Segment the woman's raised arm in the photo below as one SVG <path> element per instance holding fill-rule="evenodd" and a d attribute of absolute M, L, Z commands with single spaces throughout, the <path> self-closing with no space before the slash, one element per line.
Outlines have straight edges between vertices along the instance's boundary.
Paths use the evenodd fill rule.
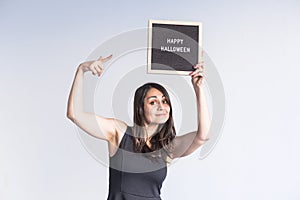
<path fill-rule="evenodd" d="M 190 74 L 192 78 L 192 83 L 195 91 L 196 97 L 197 113 L 197 117 L 198 127 L 197 131 L 185 134 L 184 135 L 175 137 L 174 142 L 174 158 L 187 156 L 192 153 L 198 148 L 205 143 L 208 139 L 208 134 L 210 127 L 211 121 L 205 94 L 203 85 L 204 79 L 204 63 L 199 64 L 195 65 L 195 71 Z"/>
<path fill-rule="evenodd" d="M 84 111 L 83 106 L 83 81 L 85 72 L 91 71 L 93 75 L 101 75 L 103 71 L 103 64 L 111 59 L 112 55 L 105 58 L 100 57 L 100 58 L 94 61 L 88 61 L 83 63 L 78 66 L 76 73 L 69 96 L 67 108 L 67 117 L 79 127 L 86 132 L 91 135 L 100 139 L 106 140 L 112 142 L 114 141 L 116 137 L 118 132 L 122 132 L 127 125 L 123 122 L 116 119 L 110 118 L 106 118 L 98 116 L 93 113 L 89 113 Z"/>

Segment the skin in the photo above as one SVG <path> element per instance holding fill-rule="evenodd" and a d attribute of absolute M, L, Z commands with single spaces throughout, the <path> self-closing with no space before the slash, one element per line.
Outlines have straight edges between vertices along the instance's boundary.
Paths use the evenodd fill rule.
<path fill-rule="evenodd" d="M 118 119 L 111 118 L 107 118 L 91 113 L 85 112 L 83 108 L 83 83 L 84 73 L 91 71 L 93 75 L 100 77 L 104 69 L 103 65 L 111 59 L 112 55 L 105 58 L 100 57 L 96 60 L 82 63 L 78 66 L 69 96 L 67 111 L 67 117 L 80 128 L 92 136 L 108 141 L 109 151 L 109 155 L 113 156 L 117 150 L 121 140 L 128 125 L 124 122 Z M 210 126 L 210 117 L 207 106 L 203 83 L 204 81 L 204 63 L 202 62 L 195 65 L 194 70 L 190 75 L 196 97 L 198 127 L 196 131 L 184 134 L 180 136 L 176 136 L 174 140 L 174 153 L 173 158 L 183 157 L 192 153 L 203 144 L 205 143 Z M 170 106 L 166 103 L 162 94 L 159 90 L 152 88 L 148 92 L 144 101 L 144 106 L 146 122 L 145 127 L 150 139 L 160 123 L 164 123 L 169 117 Z"/>
<path fill-rule="evenodd" d="M 144 101 L 144 115 L 147 123 L 145 125 L 146 129 L 148 132 L 148 136 L 151 137 L 156 129 L 157 129 L 158 125 L 161 124 L 165 123 L 169 118 L 170 107 L 166 100 L 166 99 L 160 91 L 155 88 L 151 88 L 147 93 L 145 98 Z"/>

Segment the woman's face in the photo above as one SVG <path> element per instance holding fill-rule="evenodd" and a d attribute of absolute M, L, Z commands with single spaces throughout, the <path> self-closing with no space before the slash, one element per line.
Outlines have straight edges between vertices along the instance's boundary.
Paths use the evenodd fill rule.
<path fill-rule="evenodd" d="M 147 125 L 148 124 L 162 124 L 166 122 L 169 118 L 170 107 L 168 103 L 167 104 L 167 100 L 163 94 L 163 93 L 158 90 L 154 88 L 151 88 L 147 93 L 145 98 L 144 101 L 144 113 Z"/>

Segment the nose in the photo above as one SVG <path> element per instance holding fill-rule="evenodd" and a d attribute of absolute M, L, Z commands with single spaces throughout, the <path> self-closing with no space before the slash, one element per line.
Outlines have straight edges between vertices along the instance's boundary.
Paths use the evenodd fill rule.
<path fill-rule="evenodd" d="M 162 110 L 165 109 L 165 104 L 164 106 L 163 102 L 160 101 L 158 104 L 158 110 Z"/>

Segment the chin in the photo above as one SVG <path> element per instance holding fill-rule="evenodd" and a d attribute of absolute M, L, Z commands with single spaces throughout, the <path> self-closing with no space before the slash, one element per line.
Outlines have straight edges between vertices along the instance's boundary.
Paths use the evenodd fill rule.
<path fill-rule="evenodd" d="M 169 119 L 165 119 L 163 120 L 159 120 L 155 123 L 160 124 L 165 124 L 168 120 Z"/>
<path fill-rule="evenodd" d="M 153 124 L 158 124 L 156 125 L 164 124 L 168 121 L 169 117 L 170 116 L 159 117 L 155 117 L 157 116 L 153 117 L 151 121 L 150 122 L 150 123 L 149 122 L 148 120 L 148 124 Z"/>

